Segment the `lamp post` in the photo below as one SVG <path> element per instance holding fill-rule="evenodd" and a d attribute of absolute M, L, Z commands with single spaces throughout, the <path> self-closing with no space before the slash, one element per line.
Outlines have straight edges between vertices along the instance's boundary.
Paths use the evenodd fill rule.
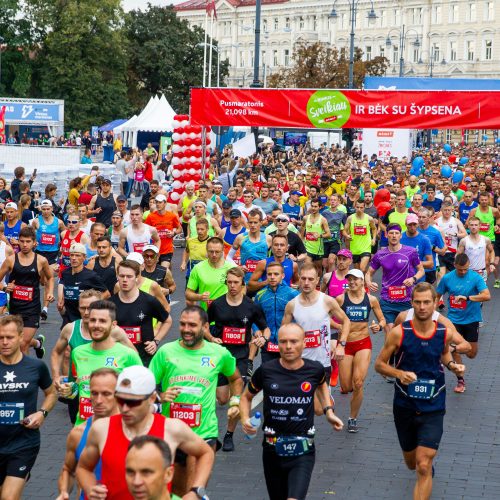
<path fill-rule="evenodd" d="M 436 60 L 436 53 L 434 47 L 431 47 L 429 55 L 429 77 L 433 79 L 434 73 L 434 69 L 437 61 Z M 421 53 L 418 63 L 420 65 L 425 63 L 422 59 L 422 55 Z M 444 56 L 440 63 L 443 66 L 447 64 L 446 59 L 445 61 Z"/>
<path fill-rule="evenodd" d="M 202 47 L 207 47 L 211 49 L 211 50 L 215 50 L 217 54 L 217 87 L 220 87 L 220 52 L 218 46 L 211 44 L 203 42 L 197 44 L 197 46 Z M 209 68 L 208 87 L 211 87 L 211 79 L 212 69 L 210 64 Z M 205 86 L 204 83 L 203 86 Z"/>
<path fill-rule="evenodd" d="M 250 87 L 254 88 L 258 88 L 262 87 L 259 77 L 260 53 L 260 35 L 261 13 L 261 0 L 256 0 L 256 15 L 255 20 L 254 43 L 254 60 L 253 77 L 253 81 Z M 258 127 L 252 127 L 251 129 L 254 136 L 256 150 L 257 150 L 258 140 Z"/>
<path fill-rule="evenodd" d="M 350 24 L 351 24 L 350 41 L 349 73 L 348 88 L 350 89 L 354 88 L 354 44 L 355 34 L 356 18 L 359 0 L 348 0 L 349 4 L 350 14 Z M 373 23 L 377 18 L 377 16 L 374 10 L 374 5 L 373 0 L 371 0 L 371 9 L 368 14 L 368 19 L 369 23 Z M 332 11 L 329 15 L 330 18 L 334 19 L 334 20 L 338 18 L 338 14 L 335 8 L 337 1 L 336 0 L 333 5 Z"/>
<path fill-rule="evenodd" d="M 399 33 L 399 52 L 400 56 L 399 63 L 399 77 L 404 77 L 404 63 L 405 65 L 404 54 L 406 41 L 406 37 L 412 33 L 412 32 L 416 34 L 416 39 L 413 44 L 418 48 L 421 44 L 420 40 L 420 36 L 416 30 L 411 29 L 407 30 L 404 24 L 403 24 L 401 29 L 392 29 L 388 32 L 386 40 L 386 47 L 390 48 L 393 45 L 390 37 L 391 33 L 395 31 Z"/>
<path fill-rule="evenodd" d="M 0 37 L 0 86 L 1 84 L 1 62 L 2 50 L 2 46 L 5 40 L 1 35 Z"/>

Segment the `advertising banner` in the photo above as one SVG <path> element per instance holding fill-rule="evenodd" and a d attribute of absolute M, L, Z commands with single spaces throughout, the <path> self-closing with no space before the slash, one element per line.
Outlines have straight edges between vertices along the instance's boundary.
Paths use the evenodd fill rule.
<path fill-rule="evenodd" d="M 8 122 L 10 121 L 18 123 L 34 123 L 38 122 L 43 123 L 59 122 L 63 121 L 63 106 L 59 104 L 38 103 L 34 102 L 30 103 L 21 103 L 5 101 L 0 101 L 0 107 L 5 106 L 6 108 L 5 120 Z"/>
<path fill-rule="evenodd" d="M 384 161 L 388 161 L 391 156 L 400 158 L 405 157 L 411 157 L 411 152 L 414 145 L 414 131 L 409 129 L 373 129 L 364 129 L 362 141 L 363 149 L 363 153 L 369 156 L 376 154 L 378 159 Z"/>
<path fill-rule="evenodd" d="M 6 143 L 5 130 L 5 106 L 0 106 L 0 144 L 2 144 Z"/>
<path fill-rule="evenodd" d="M 441 128 L 454 129 L 473 128 L 500 129 L 500 93 L 493 91 L 425 91 L 347 90 L 257 89 L 217 88 L 191 88 L 191 121 L 193 125 L 229 126 L 233 125 L 246 126 L 335 129 L 342 128 Z"/>
<path fill-rule="evenodd" d="M 172 137 L 170 136 L 161 136 L 160 139 L 160 149 L 159 153 L 161 156 L 162 160 L 165 160 L 168 150 L 169 147 L 172 143 Z"/>

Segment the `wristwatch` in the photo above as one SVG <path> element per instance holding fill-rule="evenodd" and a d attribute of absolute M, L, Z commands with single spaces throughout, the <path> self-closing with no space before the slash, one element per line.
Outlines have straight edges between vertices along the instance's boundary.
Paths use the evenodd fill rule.
<path fill-rule="evenodd" d="M 345 341 L 339 341 L 339 345 L 342 345 L 340 346 L 345 347 L 347 342 Z"/>
<path fill-rule="evenodd" d="M 323 412 L 326 416 L 326 414 L 328 410 L 332 410 L 333 413 L 334 411 L 334 406 L 333 406 L 330 405 L 323 408 Z"/>
<path fill-rule="evenodd" d="M 38 411 L 42 413 L 45 419 L 46 417 L 47 419 L 47 417 L 49 413 L 48 411 L 43 408 L 40 408 Z"/>
<path fill-rule="evenodd" d="M 209 500 L 209 498 L 207 495 L 206 489 L 205 488 L 200 486 L 201 487 L 192 487 L 190 491 L 194 492 L 198 497 L 199 498 L 203 500 Z"/>

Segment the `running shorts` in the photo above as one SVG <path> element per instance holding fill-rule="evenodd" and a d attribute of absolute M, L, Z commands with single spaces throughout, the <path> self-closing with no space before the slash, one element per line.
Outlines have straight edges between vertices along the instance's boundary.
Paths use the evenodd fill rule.
<path fill-rule="evenodd" d="M 380 302 L 381 309 L 385 318 L 387 323 L 394 323 L 396 318 L 400 312 L 408 310 L 411 308 L 411 302 L 391 302 L 381 299 Z"/>
<path fill-rule="evenodd" d="M 8 454 L 0 454 L 0 487 L 4 482 L 6 477 L 9 476 L 25 479 L 27 477 L 36 461 L 37 456 L 39 452 L 40 446 L 37 446 L 28 448 Z"/>
<path fill-rule="evenodd" d="M 474 322 L 467 324 L 454 324 L 456 329 L 463 337 L 467 342 L 478 342 L 479 334 L 479 322 Z"/>
<path fill-rule="evenodd" d="M 372 344 L 370 336 L 368 336 L 359 340 L 346 343 L 345 350 L 345 355 L 353 356 L 359 351 L 367 349 L 372 349 Z"/>

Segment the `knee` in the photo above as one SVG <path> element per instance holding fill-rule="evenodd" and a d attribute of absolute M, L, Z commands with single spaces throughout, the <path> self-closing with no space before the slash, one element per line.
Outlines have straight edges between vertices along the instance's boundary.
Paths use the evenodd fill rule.
<path fill-rule="evenodd" d="M 416 471 L 419 475 L 428 476 L 432 475 L 432 462 L 431 458 L 423 457 L 416 460 Z"/>
<path fill-rule="evenodd" d="M 218 395 L 217 397 L 217 401 L 221 406 L 226 405 L 229 401 L 229 396 L 227 395 Z"/>
<path fill-rule="evenodd" d="M 473 347 L 466 355 L 469 359 L 473 359 L 477 356 L 478 352 L 478 351 L 477 347 Z"/>
<path fill-rule="evenodd" d="M 356 376 L 353 380 L 353 388 L 354 392 L 358 392 L 362 390 L 363 388 L 363 384 L 364 382 L 362 378 L 356 378 Z"/>

